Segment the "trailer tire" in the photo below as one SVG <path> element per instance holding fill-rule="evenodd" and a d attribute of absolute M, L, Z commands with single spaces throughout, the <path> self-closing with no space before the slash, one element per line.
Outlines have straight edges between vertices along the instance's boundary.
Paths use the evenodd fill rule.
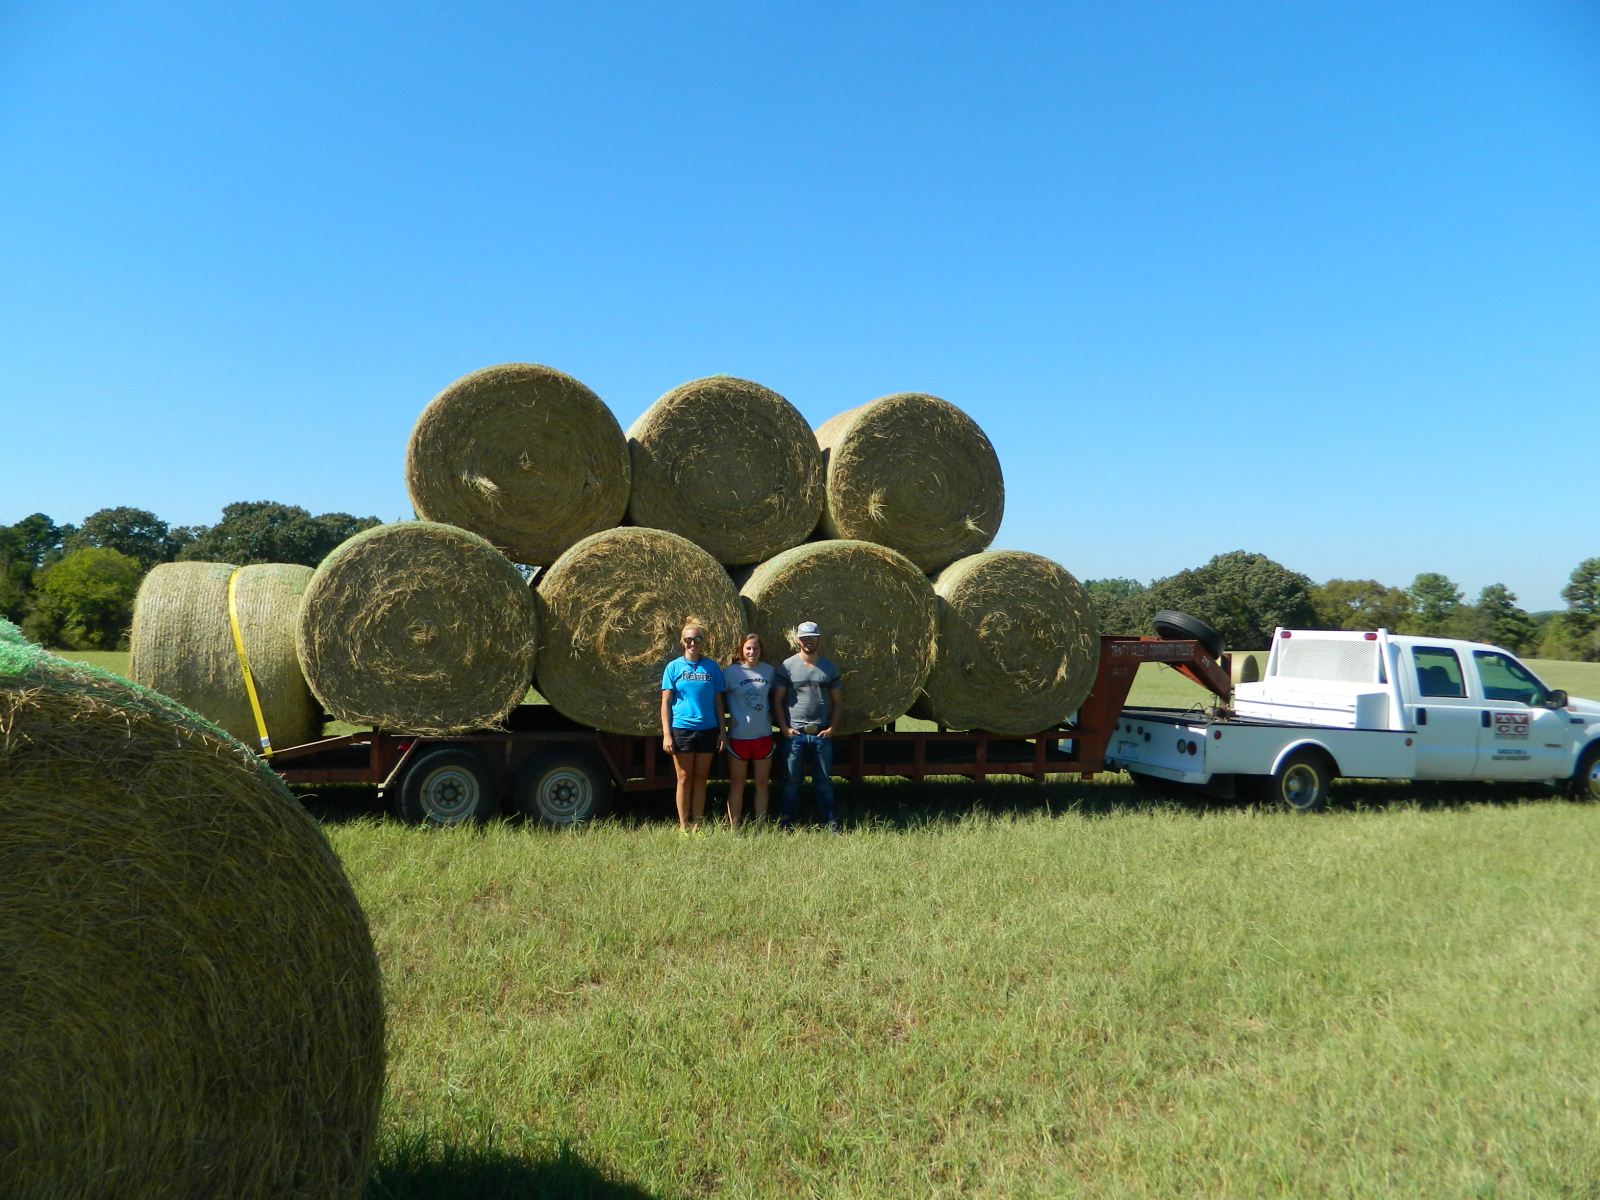
<path fill-rule="evenodd" d="M 1200 618 L 1180 611 L 1163 609 L 1156 612 L 1152 620 L 1152 626 L 1158 635 L 1164 638 L 1196 640 L 1212 657 L 1220 657 L 1226 649 L 1226 640 L 1216 629 Z"/>
<path fill-rule="evenodd" d="M 1571 781 L 1571 791 L 1574 798 L 1581 800 L 1600 801 L 1600 742 L 1587 748 L 1581 756 L 1578 767 Z"/>
<path fill-rule="evenodd" d="M 560 827 L 581 823 L 602 816 L 613 800 L 614 786 L 609 770 L 593 755 L 581 750 L 561 748 L 534 755 L 518 771 L 513 791 L 513 804 L 524 817 Z"/>
<path fill-rule="evenodd" d="M 1270 779 L 1270 795 L 1273 800 L 1297 812 L 1311 812 L 1320 810 L 1326 806 L 1333 775 L 1332 767 L 1326 755 L 1316 750 L 1300 750 L 1290 755 Z"/>
<path fill-rule="evenodd" d="M 440 825 L 481 824 L 498 814 L 499 808 L 495 772 L 483 755 L 469 747 L 455 746 L 423 752 L 408 769 L 402 779 L 395 805 L 396 816 L 410 824 Z"/>

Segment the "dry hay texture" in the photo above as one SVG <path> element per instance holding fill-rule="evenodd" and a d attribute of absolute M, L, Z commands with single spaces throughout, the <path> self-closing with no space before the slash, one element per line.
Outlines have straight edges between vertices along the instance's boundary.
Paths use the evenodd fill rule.
<path fill-rule="evenodd" d="M 629 450 L 620 425 L 601 399 L 581 382 L 551 367 L 515 362 L 481 369 L 454 382 L 426 405 L 411 434 L 406 457 L 406 482 L 417 516 L 480 533 L 517 563 L 546 566 L 582 537 L 616 525 L 625 515 L 630 489 Z"/>
<path fill-rule="evenodd" d="M 497 725 L 524 697 L 531 680 L 537 644 L 537 617 L 532 593 L 515 567 L 482 537 L 451 526 L 427 522 L 406 522 L 365 529 L 334 549 L 317 570 L 302 599 L 296 646 L 307 683 L 331 716 L 351 724 L 423 734 L 457 733 Z"/>
<path fill-rule="evenodd" d="M 938 655 L 915 712 L 948 727 L 1014 735 L 1037 733 L 1060 723 L 1083 702 L 1093 684 L 1100 656 L 1097 622 L 1087 590 L 1065 569 L 1041 555 L 1002 550 L 963 558 L 942 571 L 932 584 L 938 599 Z"/>
<path fill-rule="evenodd" d="M 680 533 L 728 565 L 755 563 L 805 541 L 816 527 L 823 500 L 822 458 L 814 433 L 801 414 L 781 395 L 754 382 L 724 375 L 688 382 L 660 397 L 628 430 L 633 479 L 628 515 L 632 524 Z"/>
<path fill-rule="evenodd" d="M 1252 683 L 1261 681 L 1262 655 L 1258 652 L 1234 651 L 1231 656 L 1231 675 L 1233 683 Z"/>
<path fill-rule="evenodd" d="M 681 653 L 680 632 L 691 617 L 703 623 L 707 637 L 702 653 L 719 662 L 727 663 L 745 630 L 738 595 L 726 571 L 709 553 L 679 535 L 660 530 L 626 527 L 595 534 L 576 545 L 539 577 L 536 590 L 542 635 L 537 674 L 537 689 L 552 706 L 572 720 L 617 734 L 660 735 L 661 676 L 665 665 Z"/>
<path fill-rule="evenodd" d="M 768 659 L 776 664 L 795 652 L 794 630 L 801 621 L 814 620 L 822 627 L 821 654 L 837 663 L 841 673 L 845 720 L 836 726 L 836 733 L 858 732 L 888 724 L 908 712 L 934 663 L 936 643 L 935 595 L 927 578 L 903 555 L 884 546 L 858 541 L 838 540 L 809 543 L 789 550 L 754 568 L 740 590 L 754 630 L 762 636 Z"/>
<path fill-rule="evenodd" d="M 985 550 L 996 534 L 1004 512 L 1004 484 L 999 462 L 991 442 L 974 421 L 952 403 L 921 393 L 901 393 L 883 397 L 830 418 L 816 432 L 826 463 L 826 493 L 820 528 L 827 537 L 873 541 L 900 551 L 925 572 L 932 573 L 963 556 Z"/>
<path fill-rule="evenodd" d="M 382 1093 L 384 1036 L 381 981 L 366 918 L 318 826 L 250 750 L 176 703 L 97 669 L 66 662 L 24 643 L 0 620 L 0 909 L 0 1194 L 8 1198 L 356 1197 L 367 1180 Z"/>
<path fill-rule="evenodd" d="M 201 714 L 249 746 L 256 747 L 260 739 L 232 634 L 228 611 L 228 587 L 232 564 L 186 562 L 157 564 L 145 577 L 134 604 L 129 675 L 135 682 L 166 695 Z M 314 570 L 299 564 L 260 564 L 239 568 L 234 593 L 240 630 L 270 740 L 277 749 L 314 740 L 322 730 L 322 710 L 305 682 L 295 650 L 296 621 L 301 598 Z"/>

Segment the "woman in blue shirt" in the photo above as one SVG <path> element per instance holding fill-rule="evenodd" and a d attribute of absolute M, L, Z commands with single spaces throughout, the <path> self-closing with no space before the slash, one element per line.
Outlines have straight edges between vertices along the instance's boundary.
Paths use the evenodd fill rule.
<path fill-rule="evenodd" d="M 705 627 L 692 619 L 682 629 L 683 654 L 665 667 L 661 687 L 661 717 L 664 751 L 673 756 L 676 775 L 676 803 L 681 832 L 699 831 L 704 813 L 706 785 L 713 756 L 724 748 L 724 676 L 720 665 L 703 655 Z"/>

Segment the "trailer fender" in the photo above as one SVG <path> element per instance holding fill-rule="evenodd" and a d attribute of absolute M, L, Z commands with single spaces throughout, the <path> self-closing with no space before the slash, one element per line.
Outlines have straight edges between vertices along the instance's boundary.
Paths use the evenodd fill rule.
<path fill-rule="evenodd" d="M 1321 740 L 1309 736 L 1287 746 L 1278 754 L 1273 762 L 1269 775 L 1275 777 L 1289 758 L 1304 751 L 1313 751 L 1322 755 L 1329 765 L 1330 777 L 1337 778 L 1341 774 L 1337 760 L 1331 750 Z"/>

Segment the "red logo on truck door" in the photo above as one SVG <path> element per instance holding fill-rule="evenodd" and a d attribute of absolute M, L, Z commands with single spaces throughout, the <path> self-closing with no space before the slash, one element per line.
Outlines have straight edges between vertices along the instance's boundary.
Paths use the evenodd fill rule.
<path fill-rule="evenodd" d="M 1528 714 L 1498 712 L 1493 714 L 1495 739 L 1526 739 L 1529 735 L 1529 724 L 1530 718 Z"/>

